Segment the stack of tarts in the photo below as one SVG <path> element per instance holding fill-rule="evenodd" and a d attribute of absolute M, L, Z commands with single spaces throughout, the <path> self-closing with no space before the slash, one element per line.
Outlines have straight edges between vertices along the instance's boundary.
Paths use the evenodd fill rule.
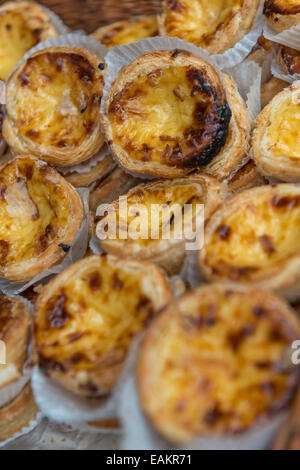
<path fill-rule="evenodd" d="M 0 442 L 10 438 L 30 427 L 31 423 L 35 421 L 38 414 L 38 409 L 35 403 L 31 389 L 29 377 L 24 371 L 26 362 L 30 360 L 28 353 L 30 333 L 30 325 L 31 321 L 29 308 L 21 300 L 4 296 L 0 296 L 0 343 L 1 347 L 0 374 Z"/>

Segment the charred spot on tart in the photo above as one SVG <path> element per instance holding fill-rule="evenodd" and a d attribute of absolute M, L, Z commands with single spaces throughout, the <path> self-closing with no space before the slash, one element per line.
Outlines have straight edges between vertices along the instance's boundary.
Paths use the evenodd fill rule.
<path fill-rule="evenodd" d="M 101 281 L 101 276 L 99 272 L 96 271 L 88 275 L 87 281 L 91 290 L 97 292 L 101 287 L 102 279 Z"/>
<path fill-rule="evenodd" d="M 276 194 L 272 197 L 271 202 L 271 206 L 277 209 L 281 209 L 290 210 L 298 206 L 300 202 L 300 196 L 294 196 L 296 197 L 290 196 L 282 196 L 278 194 Z"/>
<path fill-rule="evenodd" d="M 91 62 L 87 57 L 78 53 L 62 51 L 50 52 L 45 51 L 31 57 L 21 67 L 16 78 L 20 86 L 15 90 L 16 104 L 17 127 L 20 134 L 40 145 L 55 147 L 59 149 L 77 147 L 90 137 L 100 125 L 100 117 L 99 113 L 102 95 L 103 84 L 101 80 L 101 72 Z"/>
<path fill-rule="evenodd" d="M 46 320 L 49 328 L 60 329 L 64 327 L 66 323 L 70 316 L 66 309 L 66 296 L 63 291 L 54 298 L 49 299 L 45 308 L 46 316 Z"/>
<path fill-rule="evenodd" d="M 125 150 L 132 159 L 147 162 L 157 162 L 173 167 L 190 171 L 199 167 L 208 165 L 219 153 L 225 145 L 229 134 L 229 127 L 232 113 L 228 104 L 221 84 L 214 86 L 209 83 L 205 70 L 192 65 L 184 66 L 171 65 L 167 68 L 153 70 L 146 75 L 140 75 L 133 81 L 125 85 L 121 91 L 115 94 L 109 104 L 108 110 L 115 142 Z M 172 107 L 172 116 L 168 108 L 169 102 Z M 133 132 L 129 134 L 130 128 L 134 128 Z"/>
<path fill-rule="evenodd" d="M 4 265 L 6 264 L 7 256 L 9 252 L 9 242 L 5 240 L 0 240 L 0 262 L 3 266 Z"/>
<path fill-rule="evenodd" d="M 267 17 L 269 17 L 275 14 L 286 15 L 292 15 L 300 13 L 300 4 L 296 4 L 292 5 L 287 1 L 279 0 L 265 0 L 263 11 L 264 15 Z"/>
<path fill-rule="evenodd" d="M 69 252 L 69 251 L 71 248 L 71 246 L 63 243 L 60 243 L 59 246 L 65 253 Z"/>
<path fill-rule="evenodd" d="M 258 238 L 258 239 L 261 244 L 262 248 L 267 254 L 271 254 L 276 252 L 272 239 L 269 235 L 263 235 Z"/>
<path fill-rule="evenodd" d="M 228 240 L 230 236 L 231 232 L 231 227 L 225 224 L 222 224 L 218 226 L 216 230 L 218 235 L 221 240 Z"/>

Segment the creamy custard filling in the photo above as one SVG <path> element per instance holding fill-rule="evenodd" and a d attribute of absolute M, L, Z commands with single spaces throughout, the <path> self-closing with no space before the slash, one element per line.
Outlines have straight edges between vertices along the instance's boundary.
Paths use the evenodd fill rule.
<path fill-rule="evenodd" d="M 148 17 L 143 17 L 138 20 L 130 22 L 126 24 L 122 24 L 113 26 L 106 31 L 102 34 L 95 34 L 94 37 L 98 39 L 110 49 L 111 48 L 117 45 L 121 46 L 145 38 L 153 36 L 158 35 L 158 28 L 157 21 L 155 16 Z"/>
<path fill-rule="evenodd" d="M 300 159 L 300 101 L 298 97 L 294 96 L 288 98 L 278 107 L 271 112 L 269 125 L 267 129 L 268 147 L 274 156 L 283 156 L 287 158 L 296 159 Z"/>
<path fill-rule="evenodd" d="M 216 32 L 220 26 L 222 26 L 234 16 L 241 8 L 243 4 L 243 0 L 214 0 L 210 1 L 204 0 L 168 0 L 167 5 L 165 24 L 166 31 L 169 36 L 175 36 L 194 43 L 199 46 L 205 44 L 206 40 Z"/>
<path fill-rule="evenodd" d="M 112 266 L 102 258 L 101 267 L 87 267 L 80 275 L 62 284 L 61 288 L 47 300 L 40 309 L 36 322 L 36 342 L 41 364 L 46 368 L 56 363 L 62 364 L 66 367 L 71 366 L 77 370 L 83 369 L 89 370 L 102 365 L 111 365 L 110 358 L 113 350 L 113 363 L 119 363 L 123 361 L 134 336 L 144 327 L 154 314 L 154 310 L 151 298 L 144 283 L 142 271 L 129 272 Z"/>
<path fill-rule="evenodd" d="M 100 224 L 102 229 L 116 218 L 118 230 L 114 239 L 120 243 L 126 248 L 137 244 L 141 246 L 145 246 L 156 245 L 168 232 L 172 241 L 180 231 L 183 235 L 187 230 L 188 223 L 192 227 L 193 220 L 196 216 L 198 210 L 197 205 L 204 204 L 204 197 L 202 193 L 202 189 L 198 185 L 188 184 L 177 184 L 163 187 L 145 188 L 140 187 L 129 196 L 127 198 L 127 204 L 126 219 L 125 221 L 123 210 L 118 201 L 115 205 L 115 212 L 109 214 L 101 219 Z M 136 232 L 138 232 L 138 237 L 136 240 Z M 174 210 L 169 210 L 173 206 Z"/>
<path fill-rule="evenodd" d="M 228 290 L 223 292 L 214 291 L 188 303 L 182 301 L 178 310 L 169 315 L 168 321 L 158 323 L 159 330 L 151 343 L 151 350 L 142 351 L 143 356 L 149 353 L 149 359 L 160 358 L 152 368 L 148 362 L 150 378 L 146 377 L 145 382 L 150 394 L 159 398 L 159 402 L 147 402 L 146 410 L 151 416 L 154 412 L 160 423 L 166 423 L 165 430 L 175 428 L 192 437 L 202 433 L 233 433 L 243 431 L 252 425 L 261 415 L 269 413 L 286 403 L 293 380 L 292 375 L 280 370 L 280 365 L 293 336 L 291 326 L 279 320 L 271 321 L 272 312 L 267 305 L 260 304 L 247 293 L 243 294 Z M 147 391 L 142 389 L 143 396 Z"/>
<path fill-rule="evenodd" d="M 63 236 L 70 220 L 70 203 L 67 195 L 57 180 L 44 175 L 44 166 L 39 167 L 33 163 L 19 162 L 4 167 L 0 174 L 0 265 L 3 267 L 35 259 L 49 247 L 58 236 Z"/>
<path fill-rule="evenodd" d="M 97 71 L 85 57 L 75 53 L 53 52 L 46 52 L 29 59 L 19 73 L 16 94 L 15 108 L 10 111 L 16 122 L 19 132 L 25 137 L 40 145 L 61 148 L 69 147 L 77 148 L 85 139 L 89 138 L 99 125 L 99 113 L 103 82 Z"/>
<path fill-rule="evenodd" d="M 141 75 L 132 82 L 126 84 L 122 91 L 116 94 L 109 107 L 109 115 L 115 142 L 120 146 L 135 160 L 147 162 L 157 162 L 172 166 L 192 168 L 209 163 L 219 152 L 225 144 L 228 135 L 231 111 L 224 97 L 209 85 L 205 78 L 203 71 L 192 66 L 171 66 L 167 68 L 153 70 L 147 75 Z"/>
<path fill-rule="evenodd" d="M 20 13 L 12 11 L 4 12 L 0 13 L 0 79 L 5 80 L 13 68 L 26 52 L 34 46 L 38 41 L 38 34 L 29 28 L 24 18 Z"/>
<path fill-rule="evenodd" d="M 247 202 L 243 202 L 239 208 L 235 207 L 233 211 L 221 220 L 211 237 L 206 243 L 206 262 L 215 273 L 222 273 L 223 268 L 230 278 L 245 278 L 265 270 L 277 265 L 300 251 L 300 196 L 292 194 L 275 194 L 261 195 Z"/>

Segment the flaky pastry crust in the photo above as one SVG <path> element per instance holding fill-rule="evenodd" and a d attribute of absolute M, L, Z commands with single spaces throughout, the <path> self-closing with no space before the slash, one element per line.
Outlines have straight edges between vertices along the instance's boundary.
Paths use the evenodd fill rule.
<path fill-rule="evenodd" d="M 300 182 L 300 170 L 299 166 L 300 152 L 298 143 L 300 138 L 299 126 L 300 94 L 300 84 L 298 82 L 286 88 L 274 97 L 271 101 L 261 112 L 257 117 L 253 124 L 253 129 L 250 152 L 258 167 L 259 171 L 268 176 L 287 182 Z"/>
<path fill-rule="evenodd" d="M 194 439 L 204 437 L 233 437 L 254 427 L 266 423 L 288 405 L 294 390 L 298 374 L 296 368 L 290 368 L 290 346 L 299 335 L 300 329 L 299 321 L 290 307 L 279 298 L 262 290 L 232 283 L 207 285 L 191 291 L 167 306 L 146 332 L 138 352 L 136 373 L 139 396 L 142 408 L 154 428 L 174 444 L 186 444 Z"/>
<path fill-rule="evenodd" d="M 30 329 L 30 312 L 28 308 L 24 303 L 17 299 L 4 296 L 0 296 L 0 340 L 5 344 L 5 360 L 6 364 L 0 364 L 0 389 L 16 381 L 21 378 L 24 364 L 27 358 L 28 350 L 28 345 Z"/>
<path fill-rule="evenodd" d="M 34 399 L 30 384 L 27 384 L 19 395 L 14 400 L 4 407 L 0 408 L 0 440 L 8 439 L 21 432 L 25 428 L 29 426 L 31 422 L 35 420 L 39 412 L 39 410 L 34 400 Z"/>
<path fill-rule="evenodd" d="M 285 73 L 291 75 L 300 73 L 300 51 L 284 46 L 280 46 L 279 51 L 278 49 L 277 59 L 279 64 Z"/>
<path fill-rule="evenodd" d="M 200 58 L 186 51 L 176 49 L 172 51 L 155 51 L 143 54 L 129 65 L 123 68 L 112 86 L 105 104 L 106 112 L 102 117 L 106 138 L 115 156 L 123 167 L 133 172 L 172 178 L 185 175 L 196 169 L 214 176 L 218 179 L 224 179 L 243 158 L 246 150 L 248 134 L 248 125 L 245 105 L 234 84 L 227 75 L 223 75 L 226 91 L 219 76 L 210 64 Z"/>
<path fill-rule="evenodd" d="M 158 34 L 158 25 L 156 15 L 152 15 L 150 16 L 142 16 L 120 21 L 98 28 L 91 36 L 95 39 L 99 40 L 109 49 L 115 46 L 122 46 L 148 37 L 157 36 Z"/>
<path fill-rule="evenodd" d="M 213 54 L 219 54 L 232 47 L 247 34 L 251 27 L 259 4 L 259 0 L 225 0 L 225 2 L 220 0 L 213 0 L 209 2 L 205 0 L 164 0 L 163 7 L 163 14 L 159 23 L 161 35 L 173 36 L 181 38 L 193 43 L 207 50 Z"/>
<path fill-rule="evenodd" d="M 278 78 L 273 76 L 268 81 L 261 85 L 261 107 L 263 108 L 279 93 L 285 88 L 289 86 L 289 83 L 286 82 Z"/>
<path fill-rule="evenodd" d="M 166 270 L 169 275 L 178 273 L 182 267 L 186 252 L 185 245 L 187 241 L 186 236 L 190 226 L 191 233 L 195 233 L 196 227 L 196 218 L 201 216 L 200 205 L 204 205 L 205 211 L 204 218 L 208 219 L 211 214 L 221 202 L 224 196 L 221 184 L 211 176 L 194 174 L 187 177 L 170 180 L 162 180 L 139 185 L 133 188 L 125 195 L 127 204 L 128 213 L 126 229 L 129 235 L 127 239 L 122 239 L 122 233 L 124 229 L 124 222 L 120 215 L 118 199 L 112 202 L 117 218 L 117 237 L 112 239 L 107 238 L 101 241 L 102 248 L 109 253 L 128 256 L 139 259 L 144 259 L 154 262 Z M 151 211 L 154 204 L 167 205 L 166 213 L 162 212 L 162 216 L 160 220 L 159 233 L 156 233 L 157 239 L 153 238 L 154 223 L 158 221 L 153 214 L 153 225 Z M 135 223 L 140 224 L 140 228 L 143 238 L 136 239 L 130 237 L 130 226 Z M 98 223 L 96 227 L 96 234 L 101 238 L 101 233 L 111 216 L 106 214 Z M 183 219 L 176 220 L 174 212 L 169 209 L 174 205 L 178 205 L 175 211 L 178 217 L 178 212 L 184 214 Z M 180 240 L 174 239 L 174 235 L 184 223 L 182 236 Z M 170 229 L 170 239 L 163 239 L 163 227 Z M 135 209 L 136 204 L 142 204 L 147 210 L 144 218 L 139 208 Z M 131 214 L 132 209 L 137 215 Z"/>
<path fill-rule="evenodd" d="M 230 193 L 237 193 L 250 188 L 262 185 L 263 184 L 267 184 L 267 180 L 260 174 L 253 160 L 249 160 L 246 164 L 239 169 L 227 182 L 227 188 Z"/>
<path fill-rule="evenodd" d="M 300 4 L 298 0 L 265 0 L 264 7 L 264 14 L 269 24 L 275 31 L 280 32 L 284 30 L 288 29 L 299 24 L 300 20 Z"/>
<path fill-rule="evenodd" d="M 16 157 L 0 167 L 0 276 L 13 281 L 26 281 L 32 279 L 35 275 L 60 262 L 66 255 L 72 244 L 81 224 L 83 216 L 83 206 L 79 195 L 74 189 L 59 173 L 44 162 L 31 157 Z"/>
<path fill-rule="evenodd" d="M 105 179 L 98 182 L 94 185 L 91 191 L 90 196 L 90 210 L 96 211 L 97 207 L 102 203 L 108 203 L 113 201 L 117 197 L 124 194 L 132 188 L 141 182 L 141 178 L 137 178 L 126 172 L 121 168 L 117 166 Z"/>
<path fill-rule="evenodd" d="M 38 43 L 58 35 L 58 31 L 50 22 L 47 12 L 41 8 L 41 6 L 34 2 L 21 1 L 15 2 L 5 2 L 0 8 L 0 79 L 5 80 L 13 68 L 26 52 Z"/>
<path fill-rule="evenodd" d="M 111 255 L 88 257 L 76 263 L 54 278 L 45 288 L 35 304 L 33 358 L 46 373 L 64 387 L 79 395 L 99 397 L 110 393 L 118 380 L 129 347 L 133 339 L 171 298 L 170 288 L 166 276 L 154 264 Z"/>
<path fill-rule="evenodd" d="M 199 252 L 199 267 L 208 280 L 227 280 L 238 281 L 273 291 L 289 299 L 297 298 L 299 292 L 300 278 L 300 239 L 299 235 L 300 223 L 300 189 L 297 185 L 287 184 L 280 184 L 256 187 L 242 192 L 225 201 L 210 218 L 206 225 L 204 237 L 205 241 L 204 246 Z"/>
<path fill-rule="evenodd" d="M 33 155 L 57 166 L 65 167 L 75 165 L 92 157 L 101 147 L 104 141 L 100 121 L 100 107 L 104 82 L 104 64 L 94 55 L 84 49 L 73 47 L 49 47 L 34 54 L 17 68 L 9 78 L 6 87 L 6 114 L 3 126 L 3 134 L 14 154 Z"/>

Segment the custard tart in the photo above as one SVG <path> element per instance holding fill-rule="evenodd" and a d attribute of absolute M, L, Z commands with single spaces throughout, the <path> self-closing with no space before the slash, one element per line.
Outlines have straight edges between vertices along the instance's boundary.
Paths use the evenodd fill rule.
<path fill-rule="evenodd" d="M 104 81 L 104 63 L 88 51 L 84 49 L 73 47 L 50 47 L 35 53 L 17 68 L 9 78 L 6 87 L 6 114 L 3 126 L 3 134 L 13 153 L 18 154 L 35 156 L 57 166 L 71 166 L 91 158 L 101 147 L 104 141 L 100 121 L 100 106 Z"/>
<path fill-rule="evenodd" d="M 98 28 L 92 35 L 93 38 L 99 40 L 109 49 L 115 46 L 122 46 L 148 37 L 157 36 L 158 34 L 158 25 L 156 15 L 151 16 L 144 16 L 116 22 L 112 24 Z"/>
<path fill-rule="evenodd" d="M 261 85 L 261 107 L 263 108 L 279 93 L 285 88 L 289 86 L 289 83 L 276 77 L 272 76 L 269 80 Z"/>
<path fill-rule="evenodd" d="M 138 173 L 171 178 L 185 175 L 197 169 L 221 179 L 226 177 L 244 156 L 247 148 L 248 126 L 245 104 L 239 94 L 234 83 L 227 75 L 223 75 L 223 81 L 211 65 L 187 51 L 175 49 L 171 51 L 155 51 L 143 54 L 127 66 L 123 67 L 111 88 L 105 104 L 106 113 L 102 117 L 106 138 L 116 158 L 125 169 Z"/>
<path fill-rule="evenodd" d="M 27 384 L 18 396 L 9 403 L 0 408 L 0 440 L 5 440 L 10 438 L 19 433 L 24 429 L 29 427 L 36 419 L 39 411 L 34 399 L 30 384 Z"/>
<path fill-rule="evenodd" d="M 119 200 L 112 202 L 112 209 L 107 215 L 103 215 L 96 228 L 96 235 L 100 238 L 102 247 L 106 252 L 114 254 L 121 254 L 139 259 L 148 259 L 166 270 L 169 275 L 178 273 L 183 263 L 186 252 L 185 247 L 186 243 L 191 240 L 192 234 L 196 234 L 196 230 L 203 229 L 204 217 L 207 219 L 220 203 L 224 197 L 221 184 L 209 176 L 192 175 L 188 177 L 169 180 L 161 180 L 139 185 L 130 190 L 125 196 L 126 200 L 126 220 Z M 116 221 L 116 236 L 110 239 L 107 229 L 109 223 Z M 200 211 L 205 208 L 205 214 Z"/>
<path fill-rule="evenodd" d="M 283 46 L 280 46 L 277 57 L 278 62 L 281 67 L 286 74 L 294 75 L 295 74 L 300 74 L 300 51 L 287 47 Z M 299 4 L 300 6 L 300 1 Z M 300 18 L 299 21 L 300 23 Z"/>
<path fill-rule="evenodd" d="M 297 369 L 290 366 L 289 350 L 293 341 L 299 338 L 300 330 L 299 320 L 289 306 L 279 298 L 262 290 L 232 283 L 218 283 L 201 287 L 186 294 L 166 307 L 146 332 L 138 353 L 136 370 L 139 399 L 143 410 L 153 427 L 164 437 L 175 444 L 186 444 L 197 438 L 230 438 L 249 430 L 256 425 L 266 423 L 287 407 L 293 394 L 298 374 Z"/>
<path fill-rule="evenodd" d="M 204 0 L 164 0 L 163 7 L 163 14 L 160 22 L 160 34 L 183 39 L 207 50 L 213 54 L 219 54 L 232 47 L 247 34 L 251 27 L 259 5 L 259 0 L 214 0 L 210 1 Z"/>
<path fill-rule="evenodd" d="M 61 262 L 70 248 L 80 227 L 83 216 L 83 207 L 80 197 L 74 189 L 59 173 L 44 162 L 28 156 L 29 157 L 16 157 L 0 167 L 0 276 L 13 281 L 28 281 L 44 270 Z"/>
<path fill-rule="evenodd" d="M 4 296 L 0 296 L 0 337 L 1 345 L 4 344 L 5 348 L 5 364 L 0 363 L 0 389 L 16 381 L 22 377 L 23 370 L 23 366 L 27 358 L 30 327 L 30 312 L 28 308 L 24 303 L 17 299 Z"/>
<path fill-rule="evenodd" d="M 267 289 L 292 299 L 299 294 L 300 276 L 300 187 L 292 184 L 278 184 L 261 186 L 244 191 L 225 201 L 210 218 L 205 227 L 205 245 L 199 252 L 199 261 L 200 269 L 208 280 L 227 280 L 239 281 Z"/>
<path fill-rule="evenodd" d="M 300 159 L 300 82 L 296 82 L 289 87 L 285 89 L 274 97 L 268 105 L 263 109 L 254 122 L 251 143 L 251 154 L 257 164 L 259 171 L 266 175 L 282 181 L 291 182 L 300 182 L 300 169 L 299 165 Z"/>
<path fill-rule="evenodd" d="M 38 43 L 50 38 L 57 36 L 58 32 L 55 27 L 51 24 L 48 13 L 39 5 L 34 2 L 20 1 L 16 2 L 11 1 L 5 3 L 0 6 L 0 79 L 5 80 L 18 62 L 28 50 Z"/>
<path fill-rule="evenodd" d="M 47 375 L 67 389 L 77 394 L 90 397 L 107 395 L 116 384 L 120 375 L 127 352 L 133 339 L 171 299 L 170 287 L 164 273 L 153 264 L 111 255 L 100 255 L 86 258 L 74 264 L 48 283 L 35 304 L 33 359 Z"/>
<path fill-rule="evenodd" d="M 299 0 L 265 0 L 264 5 L 264 14 L 266 17 L 268 23 L 275 31 L 280 32 L 284 30 L 288 29 L 299 24 L 300 20 L 300 4 Z"/>
<path fill-rule="evenodd" d="M 126 172 L 121 168 L 117 166 L 107 177 L 102 180 L 96 182 L 93 186 L 90 193 L 90 210 L 96 211 L 97 207 L 102 203 L 107 203 L 111 202 L 116 198 L 124 194 L 132 188 L 141 182 L 141 178 L 137 178 Z"/>

